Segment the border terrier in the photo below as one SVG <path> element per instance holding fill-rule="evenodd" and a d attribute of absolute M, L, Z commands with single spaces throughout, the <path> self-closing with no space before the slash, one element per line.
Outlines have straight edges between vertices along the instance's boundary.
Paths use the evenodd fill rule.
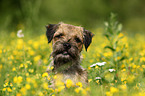
<path fill-rule="evenodd" d="M 74 84 L 78 82 L 86 83 L 87 85 L 88 79 L 87 71 L 80 65 L 81 57 L 81 52 L 84 44 L 86 51 L 90 44 L 92 40 L 93 34 L 87 30 L 86 31 L 83 27 L 77 26 L 75 26 L 61 22 L 62 23 L 54 24 L 50 24 L 46 26 L 46 34 L 49 44 L 52 40 L 53 47 L 53 51 L 51 54 L 53 60 L 52 61 L 49 65 L 54 67 L 52 71 L 52 72 L 56 74 L 60 74 L 62 75 L 62 79 L 61 81 L 65 83 L 65 82 L 67 79 L 71 79 L 72 80 Z M 51 69 L 47 69 L 48 74 L 50 70 Z"/>

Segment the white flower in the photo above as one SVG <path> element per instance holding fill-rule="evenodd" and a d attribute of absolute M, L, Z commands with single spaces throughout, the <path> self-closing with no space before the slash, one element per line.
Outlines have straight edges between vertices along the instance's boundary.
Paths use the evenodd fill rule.
<path fill-rule="evenodd" d="M 101 79 L 101 77 L 97 77 L 94 79 Z"/>
<path fill-rule="evenodd" d="M 89 67 L 94 67 L 98 64 L 94 64 Z"/>
<path fill-rule="evenodd" d="M 106 62 L 101 62 L 103 63 L 95 63 L 99 66 L 102 66 L 106 64 Z"/>
<path fill-rule="evenodd" d="M 109 72 L 111 72 L 115 71 L 115 69 L 109 69 Z"/>
<path fill-rule="evenodd" d="M 91 67 L 95 67 L 96 65 L 101 66 L 105 65 L 106 63 L 107 62 L 104 62 L 100 63 L 96 63 L 90 66 Z"/>
<path fill-rule="evenodd" d="M 17 37 L 20 37 L 18 38 L 24 37 L 24 34 L 22 34 L 22 30 L 18 30 L 17 33 Z"/>

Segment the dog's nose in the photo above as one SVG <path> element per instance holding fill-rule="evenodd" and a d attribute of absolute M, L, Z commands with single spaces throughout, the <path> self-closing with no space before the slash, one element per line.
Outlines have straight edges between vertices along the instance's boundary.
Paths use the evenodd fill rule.
<path fill-rule="evenodd" d="M 64 43 L 63 46 L 68 49 L 72 48 L 70 47 L 72 46 L 68 43 Z"/>

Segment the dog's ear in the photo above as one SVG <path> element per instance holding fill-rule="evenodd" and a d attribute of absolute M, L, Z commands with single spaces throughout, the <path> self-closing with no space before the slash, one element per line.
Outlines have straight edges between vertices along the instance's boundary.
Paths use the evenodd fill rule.
<path fill-rule="evenodd" d="M 48 41 L 49 44 L 53 38 L 53 36 L 58 26 L 57 24 L 48 24 L 50 25 L 46 25 L 46 34 Z"/>
<path fill-rule="evenodd" d="M 83 42 L 85 46 L 86 52 L 87 50 L 87 49 L 91 43 L 92 41 L 92 37 L 95 35 L 89 31 L 84 29 L 84 41 Z"/>

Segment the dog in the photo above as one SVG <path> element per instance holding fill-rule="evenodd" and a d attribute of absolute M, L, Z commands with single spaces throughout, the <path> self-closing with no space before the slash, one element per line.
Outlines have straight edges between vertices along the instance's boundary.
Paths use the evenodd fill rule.
<path fill-rule="evenodd" d="M 46 26 L 46 34 L 49 44 L 52 40 L 53 52 L 51 53 L 52 59 L 53 57 L 52 61 L 49 66 L 47 70 L 48 74 L 50 71 L 50 66 L 52 66 L 54 67 L 52 71 L 53 73 L 57 74 L 61 74 L 62 78 L 61 77 L 61 81 L 65 83 L 65 82 L 67 79 L 71 79 L 72 80 L 74 84 L 78 82 L 81 82 L 87 84 L 88 82 L 88 75 L 86 70 L 80 65 L 81 61 L 81 52 L 84 44 L 86 50 L 87 52 L 87 49 L 91 43 L 92 41 L 93 33 L 92 33 L 89 31 L 84 29 L 83 27 L 71 25 L 70 24 L 66 24 L 62 22 L 61 22 L 57 24 L 50 24 Z"/>

